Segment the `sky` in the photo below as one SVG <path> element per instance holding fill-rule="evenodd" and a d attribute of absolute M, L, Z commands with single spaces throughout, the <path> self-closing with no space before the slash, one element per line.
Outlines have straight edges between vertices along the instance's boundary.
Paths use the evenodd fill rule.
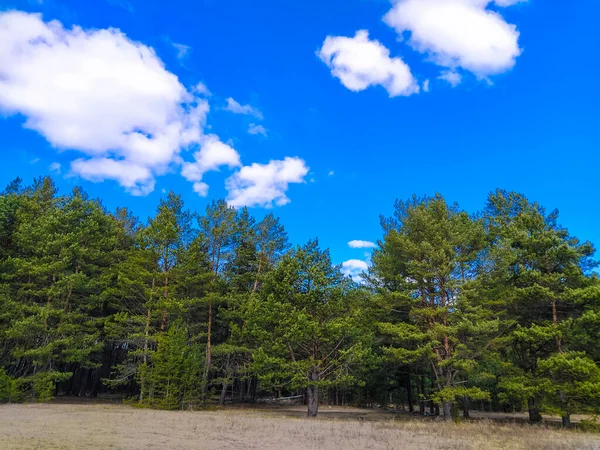
<path fill-rule="evenodd" d="M 568 2 L 533 0 L 339 0 L 291 2 L 276 0 L 169 0 L 0 0 L 0 149 L 3 153 L 0 185 L 20 176 L 28 183 L 36 176 L 52 175 L 62 193 L 79 185 L 111 209 L 125 205 L 143 220 L 153 213 L 162 195 L 171 190 L 181 194 L 188 208 L 201 212 L 212 199 L 224 198 L 235 207 L 248 206 L 258 219 L 269 211 L 280 217 L 295 245 L 317 236 L 322 246 L 330 248 L 334 262 L 354 276 L 367 265 L 373 245 L 381 235 L 379 215 L 391 216 L 394 200 L 439 192 L 471 213 L 482 209 L 488 193 L 497 188 L 519 191 L 550 209 L 560 209 L 560 221 L 578 238 L 600 244 L 599 172 L 600 152 L 597 16 L 600 4 L 591 0 Z"/>

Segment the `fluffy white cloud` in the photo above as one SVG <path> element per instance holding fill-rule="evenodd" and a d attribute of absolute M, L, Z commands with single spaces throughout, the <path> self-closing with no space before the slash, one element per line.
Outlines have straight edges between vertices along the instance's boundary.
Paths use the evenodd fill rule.
<path fill-rule="evenodd" d="M 51 172 L 59 174 L 61 171 L 61 164 L 57 162 L 54 162 L 50 164 L 49 169 Z"/>
<path fill-rule="evenodd" d="M 342 263 L 342 273 L 347 276 L 351 277 L 354 281 L 358 283 L 362 281 L 361 274 L 364 272 L 368 271 L 368 265 L 366 261 L 353 259 Z"/>
<path fill-rule="evenodd" d="M 230 97 L 227 100 L 227 105 L 224 109 L 235 114 L 250 115 L 255 117 L 259 119 L 263 118 L 262 112 L 255 108 L 250 105 L 242 105 Z"/>
<path fill-rule="evenodd" d="M 488 9 L 491 0 L 396 0 L 394 7 L 384 16 L 384 21 L 395 29 L 399 35 L 409 31 L 410 35 L 408 42 L 416 51 L 428 54 L 434 62 L 441 66 L 452 68 L 461 67 L 482 78 L 507 71 L 515 65 L 516 59 L 521 53 L 518 43 L 519 35 L 515 25 L 508 24 L 499 13 Z M 495 0 L 497 6 L 508 6 L 516 3 L 520 0 Z"/>
<path fill-rule="evenodd" d="M 349 242 L 348 243 L 349 247 L 352 248 L 360 248 L 358 249 L 367 248 L 375 248 L 377 245 L 374 243 L 369 241 L 359 240 L 353 240 Z"/>
<path fill-rule="evenodd" d="M 96 182 L 101 182 L 107 179 L 112 179 L 118 181 L 120 185 L 126 188 L 131 194 L 141 196 L 146 195 L 154 190 L 155 182 L 152 171 L 146 166 L 126 160 L 118 160 L 99 157 L 100 158 L 82 159 L 76 159 L 71 164 L 71 168 L 74 173 L 89 181 Z"/>
<path fill-rule="evenodd" d="M 248 133 L 252 135 L 256 135 L 260 134 L 266 137 L 267 135 L 267 131 L 265 127 L 264 126 L 251 123 L 249 126 Z"/>
<path fill-rule="evenodd" d="M 321 48 L 317 53 L 319 57 L 331 70 L 332 75 L 338 78 L 345 87 L 353 91 L 362 91 L 371 86 L 380 85 L 386 89 L 391 97 L 402 95 L 406 96 L 419 92 L 419 87 L 408 66 L 398 57 L 390 58 L 388 49 L 378 41 L 369 39 L 368 30 L 359 30 L 354 37 L 328 36 L 325 40 Z"/>
<path fill-rule="evenodd" d="M 462 82 L 462 77 L 459 73 L 449 70 L 446 71 L 443 71 L 439 77 L 438 78 L 448 82 L 452 87 L 456 87 L 458 85 Z"/>
<path fill-rule="evenodd" d="M 269 208 L 275 205 L 282 206 L 290 202 L 286 194 L 289 183 L 303 183 L 309 169 L 304 161 L 299 158 L 287 157 L 283 160 L 273 160 L 266 164 L 255 163 L 249 166 L 245 166 L 225 181 L 229 193 L 228 200 L 229 204 L 236 207 L 249 206 L 260 206 Z"/>
<path fill-rule="evenodd" d="M 56 21 L 45 23 L 40 15 L 11 11 L 0 14 L 0 110 L 10 114 L 21 114 L 26 117 L 25 126 L 39 132 L 56 148 L 78 150 L 90 159 L 79 159 L 72 164 L 73 173 L 92 180 L 114 179 L 133 193 L 141 195 L 152 190 L 155 175 L 164 173 L 177 158 L 181 148 L 199 143 L 209 107 L 205 100 L 190 92 L 168 71 L 152 49 L 140 43 L 132 41 L 117 29 L 85 30 L 76 26 L 69 30 Z"/>
<path fill-rule="evenodd" d="M 218 170 L 222 166 L 226 166 L 232 168 L 241 166 L 240 156 L 238 152 L 230 146 L 224 143 L 215 135 L 202 136 L 200 149 L 194 154 L 195 162 L 184 162 L 182 165 L 182 175 L 189 181 L 194 182 L 194 191 L 202 196 L 206 196 L 208 192 L 208 185 L 202 182 L 202 177 L 206 172 Z"/>

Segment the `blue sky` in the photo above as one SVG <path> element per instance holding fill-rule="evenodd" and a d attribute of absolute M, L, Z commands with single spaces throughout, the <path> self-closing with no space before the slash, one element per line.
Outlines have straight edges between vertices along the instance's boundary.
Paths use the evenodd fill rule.
<path fill-rule="evenodd" d="M 366 259 L 365 250 L 348 247 L 351 240 L 376 241 L 380 235 L 378 214 L 391 214 L 394 199 L 438 192 L 472 212 L 482 208 L 487 194 L 497 187 L 519 191 L 549 208 L 559 208 L 562 222 L 579 238 L 600 243 L 600 209 L 597 202 L 600 133 L 596 19 L 600 5 L 590 0 L 573 2 L 498 0 L 340 0 L 292 2 L 269 0 L 243 1 L 29 0 L 3 0 L 0 15 L 0 133 L 4 158 L 0 182 L 5 184 L 18 175 L 29 181 L 35 176 L 53 173 L 63 192 L 81 184 L 92 196 L 100 196 L 107 207 L 128 206 L 142 219 L 152 213 L 165 189 L 180 192 L 190 209 L 201 210 L 213 198 L 227 198 L 235 205 L 248 204 L 258 217 L 270 210 L 281 218 L 295 244 L 316 236 L 332 251 L 335 262 Z"/>

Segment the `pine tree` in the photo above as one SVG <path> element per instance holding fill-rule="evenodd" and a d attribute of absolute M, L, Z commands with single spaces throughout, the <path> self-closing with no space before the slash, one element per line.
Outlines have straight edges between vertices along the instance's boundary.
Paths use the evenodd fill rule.
<path fill-rule="evenodd" d="M 489 197 L 485 213 L 485 218 L 490 244 L 488 259 L 489 270 L 482 280 L 488 294 L 486 305 L 501 316 L 510 335 L 510 341 L 505 348 L 505 360 L 511 364 L 505 368 L 500 387 L 504 400 L 514 402 L 527 399 L 531 421 L 540 421 L 541 400 L 548 395 L 548 379 L 541 372 L 542 367 L 546 367 L 545 373 L 551 373 L 550 368 L 567 361 L 580 361 L 576 355 L 571 360 L 569 354 L 573 345 L 565 341 L 564 325 L 582 314 L 586 302 L 585 296 L 594 280 L 587 275 L 595 263 L 591 260 L 594 250 L 590 243 L 582 243 L 557 223 L 558 211 L 548 213 L 538 203 L 531 203 L 520 194 L 498 190 Z M 565 408 L 564 423 L 569 422 Z M 564 393 L 558 392 L 556 396 L 561 397 Z"/>
<path fill-rule="evenodd" d="M 349 384 L 359 382 L 353 374 L 352 367 L 361 363 L 361 358 L 368 354 L 368 334 L 360 317 L 363 311 L 362 297 L 355 293 L 351 281 L 343 277 L 339 268 L 332 265 L 328 251 L 321 250 L 316 239 L 286 254 L 275 269 L 266 278 L 258 296 L 252 297 L 245 308 L 246 331 L 254 344 L 253 367 L 263 385 L 279 390 L 287 386 L 293 389 L 306 389 L 307 394 L 308 416 L 313 417 L 318 414 L 320 389 L 339 384 Z"/>
<path fill-rule="evenodd" d="M 406 202 L 396 201 L 394 217 L 381 219 L 384 235 L 379 248 L 374 252 L 371 282 L 384 298 L 383 304 L 387 311 L 398 315 L 398 320 L 379 323 L 380 332 L 391 337 L 391 345 L 385 349 L 391 357 L 401 364 L 427 366 L 431 367 L 436 388 L 432 398 L 443 406 L 444 420 L 452 420 L 452 404 L 460 397 L 486 398 L 487 394 L 476 387 L 466 388 L 460 384 L 460 378 L 465 376 L 468 360 L 463 334 L 465 324 L 459 306 L 463 286 L 482 243 L 482 233 L 477 224 L 455 206 L 448 206 L 440 194 L 432 198 L 413 198 Z"/>

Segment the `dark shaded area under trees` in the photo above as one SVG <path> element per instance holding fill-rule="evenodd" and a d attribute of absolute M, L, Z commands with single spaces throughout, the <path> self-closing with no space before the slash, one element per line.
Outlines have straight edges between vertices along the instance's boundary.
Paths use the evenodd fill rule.
<path fill-rule="evenodd" d="M 490 194 L 482 212 L 471 216 L 439 195 L 396 202 L 393 216 L 381 218 L 383 235 L 372 255 L 372 267 L 360 285 L 345 277 L 316 239 L 292 248 L 280 221 L 270 213 L 258 222 L 246 209 L 233 210 L 225 201 L 212 201 L 202 213 L 188 211 L 179 197 L 171 192 L 161 201 L 154 216 L 142 222 L 124 208 L 111 212 L 78 188 L 66 195 L 59 194 L 50 178 L 38 178 L 30 187 L 15 179 L 0 195 L 0 401 L 47 401 L 56 396 L 94 397 L 100 394 L 116 394 L 151 407 L 170 409 L 198 408 L 209 403 L 252 403 L 266 398 L 299 397 L 306 403 L 309 416 L 316 416 L 320 404 L 399 407 L 419 414 L 439 414 L 448 420 L 473 408 L 497 411 L 528 411 L 531 422 L 541 420 L 541 412 L 559 414 L 567 427 L 573 413 L 597 413 L 600 405 L 600 288 L 592 244 L 575 239 L 558 222 L 558 216 L 517 193 L 498 190 Z"/>

